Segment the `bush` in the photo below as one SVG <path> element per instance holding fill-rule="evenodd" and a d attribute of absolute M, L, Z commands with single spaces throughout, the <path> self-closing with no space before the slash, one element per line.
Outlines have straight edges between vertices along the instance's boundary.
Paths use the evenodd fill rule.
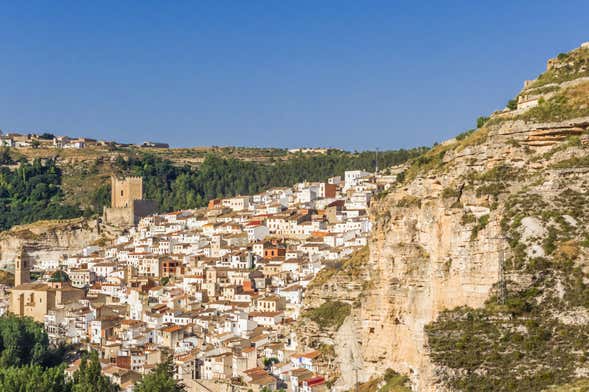
<path fill-rule="evenodd" d="M 385 385 L 378 392 L 410 392 L 410 381 L 408 377 L 400 374 L 389 368 L 385 372 L 384 377 Z"/>
<path fill-rule="evenodd" d="M 406 195 L 397 202 L 397 207 L 402 208 L 406 208 L 417 207 L 417 208 L 421 207 L 421 199 L 417 197 L 409 195 Z"/>
<path fill-rule="evenodd" d="M 451 198 L 458 197 L 460 193 L 459 190 L 453 187 L 446 187 L 442 192 L 442 197 L 445 198 Z"/>
<path fill-rule="evenodd" d="M 472 228 L 471 235 L 471 241 L 473 241 L 478 237 L 478 233 L 486 227 L 489 221 L 489 215 L 484 215 L 477 219 L 477 221 L 476 225 Z"/>
<path fill-rule="evenodd" d="M 327 301 L 317 308 L 311 309 L 305 312 L 303 316 L 312 320 L 318 324 L 321 329 L 332 328 L 336 330 L 341 326 L 345 319 L 351 313 L 351 306 L 345 302 L 337 301 Z"/>
<path fill-rule="evenodd" d="M 477 128 L 479 128 L 483 127 L 485 123 L 489 120 L 489 117 L 481 116 L 477 118 L 476 124 Z"/>
<path fill-rule="evenodd" d="M 464 139 L 475 131 L 475 129 L 471 129 L 457 135 L 455 138 L 457 141 L 461 141 L 464 140 Z"/>
<path fill-rule="evenodd" d="M 513 110 L 517 109 L 517 99 L 512 99 L 510 100 L 509 100 L 506 106 L 508 109 Z"/>

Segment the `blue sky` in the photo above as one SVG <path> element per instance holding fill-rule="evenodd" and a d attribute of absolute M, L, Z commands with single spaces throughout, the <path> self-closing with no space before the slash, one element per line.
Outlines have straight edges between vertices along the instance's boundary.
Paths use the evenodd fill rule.
<path fill-rule="evenodd" d="M 329 146 L 350 149 L 388 149 L 433 144 L 472 127 L 476 118 L 502 107 L 520 90 L 524 79 L 532 79 L 544 70 L 546 59 L 589 40 L 588 1 L 517 1 L 507 2 L 451 1 L 447 2 L 339 1 L 132 1 L 38 1 L 16 2 L 2 1 L 0 9 L 0 128 L 6 131 L 46 131 L 126 142 L 165 141 L 175 146 L 222 145 L 290 147 L 301 146 Z"/>

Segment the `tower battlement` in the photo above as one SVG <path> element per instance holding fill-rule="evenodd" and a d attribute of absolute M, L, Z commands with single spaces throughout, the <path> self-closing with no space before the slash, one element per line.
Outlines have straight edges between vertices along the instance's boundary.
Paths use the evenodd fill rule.
<path fill-rule="evenodd" d="M 134 176 L 135 177 L 118 178 L 112 175 L 111 180 L 111 208 L 125 208 L 131 206 L 135 200 L 143 200 L 143 195 L 142 178 Z"/>

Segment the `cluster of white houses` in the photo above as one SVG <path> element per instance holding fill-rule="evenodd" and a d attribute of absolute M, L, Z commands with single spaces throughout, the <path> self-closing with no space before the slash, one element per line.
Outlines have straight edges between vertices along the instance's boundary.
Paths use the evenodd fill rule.
<path fill-rule="evenodd" d="M 371 225 L 367 213 L 371 198 L 378 189 L 374 175 L 361 171 L 348 171 L 343 178 L 335 177 L 323 182 L 298 184 L 288 188 L 274 188 L 260 194 L 212 200 L 206 209 L 178 211 L 146 217 L 108 246 L 86 248 L 82 254 L 58 260 L 39 260 L 35 268 L 46 272 L 42 278 L 31 283 L 25 254 L 16 261 L 16 285 L 1 308 L 43 322 L 52 341 L 76 344 L 87 349 L 97 350 L 103 363 L 103 371 L 125 390 L 132 390 L 135 382 L 168 355 L 173 355 L 178 379 L 182 380 L 188 390 L 270 390 L 283 389 L 308 392 L 326 390 L 325 375 L 320 352 L 299 346 L 292 327 L 299 316 L 306 286 L 327 262 L 344 258 L 366 244 Z M 78 363 L 72 363 L 68 371 L 73 371 Z"/>
<path fill-rule="evenodd" d="M 5 132 L 0 131 L 0 147 L 19 148 L 52 148 L 75 149 L 80 149 L 92 146 L 104 146 L 108 145 L 127 146 L 129 144 L 124 144 L 82 137 L 57 136 L 47 133 L 41 134 L 29 133 L 25 134 L 14 132 Z M 165 143 L 147 141 L 136 146 L 140 147 L 163 148 L 169 148 L 169 144 Z"/>

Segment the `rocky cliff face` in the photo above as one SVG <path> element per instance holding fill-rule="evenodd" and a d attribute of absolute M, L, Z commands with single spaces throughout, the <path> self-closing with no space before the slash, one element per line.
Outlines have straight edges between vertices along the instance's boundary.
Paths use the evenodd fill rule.
<path fill-rule="evenodd" d="M 452 208 L 441 198 L 422 201 L 420 206 L 398 207 L 399 200 L 392 197 L 380 205 L 375 212 L 376 219 L 383 219 L 374 235 L 367 267 L 372 275 L 358 314 L 361 324 L 359 329 L 365 366 L 377 373 L 383 373 L 385 369 L 390 367 L 412 376 L 418 389 L 431 383 L 431 365 L 426 352 L 426 339 L 423 327 L 436 318 L 440 311 L 462 305 L 477 307 L 483 304 L 498 277 L 501 242 L 497 239 L 499 228 L 495 219 L 471 241 L 472 230 L 462 223 L 462 218 L 470 206 L 459 208 Z"/>
<path fill-rule="evenodd" d="M 14 227 L 13 229 L 0 233 L 0 261 L 1 269 L 13 270 L 13 263 L 17 253 L 21 247 L 24 247 L 27 255 L 34 263 L 38 263 L 42 260 L 61 260 L 65 257 L 78 253 L 85 247 L 98 242 L 104 241 L 111 237 L 110 228 L 101 227 L 100 231 L 94 219 L 90 221 L 83 218 L 59 221 L 41 221 L 33 224 Z"/>
<path fill-rule="evenodd" d="M 437 146 L 411 164 L 405 172 L 406 179 L 372 206 L 372 215 L 375 229 L 361 271 L 351 278 L 346 270 L 335 270 L 320 276 L 322 280 L 309 291 L 306 307 L 312 308 L 325 301 L 344 300 L 353 305 L 351 313 L 341 327 L 322 336 L 302 334 L 309 346 L 329 339 L 335 344 L 337 389 L 348 390 L 354 383 L 354 369 L 359 369 L 359 379 L 365 381 L 380 376 L 389 368 L 407 374 L 418 391 L 453 390 L 538 390 L 589 375 L 585 360 L 589 338 L 589 250 L 589 188 L 589 81 L 570 82 L 584 77 L 588 49 L 580 49 L 567 55 L 566 62 L 577 61 L 582 71 L 552 75 L 554 67 L 536 81 L 526 83 L 540 97 L 536 106 L 497 113 L 480 129 Z M 542 98 L 542 87 L 550 82 L 547 99 Z M 332 290 L 344 284 L 361 290 Z"/>

